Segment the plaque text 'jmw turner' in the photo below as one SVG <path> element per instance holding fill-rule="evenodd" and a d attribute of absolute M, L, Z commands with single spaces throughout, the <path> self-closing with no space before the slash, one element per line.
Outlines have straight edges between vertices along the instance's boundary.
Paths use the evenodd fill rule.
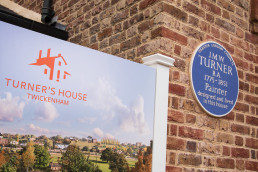
<path fill-rule="evenodd" d="M 215 42 L 208 41 L 210 42 L 205 42 L 198 46 L 193 54 L 190 68 L 191 80 L 191 85 L 195 96 L 198 102 L 205 111 L 209 114 L 216 117 L 221 117 L 227 115 L 234 107 L 236 103 L 238 95 L 239 89 L 239 81 L 236 66 L 232 58 L 226 49 L 221 45 Z"/>

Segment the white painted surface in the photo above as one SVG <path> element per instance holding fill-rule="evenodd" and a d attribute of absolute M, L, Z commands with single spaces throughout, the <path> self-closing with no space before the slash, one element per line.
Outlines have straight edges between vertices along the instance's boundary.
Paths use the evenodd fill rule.
<path fill-rule="evenodd" d="M 142 59 L 145 65 L 151 66 L 152 67 L 156 69 L 156 85 L 155 102 L 155 106 L 154 129 L 154 136 L 153 147 L 152 172 L 165 172 L 166 168 L 166 149 L 167 127 L 167 123 L 168 101 L 168 96 L 169 74 L 169 68 L 172 67 L 175 60 L 167 56 L 166 56 L 159 54 L 155 54 L 150 56 L 145 57 Z"/>

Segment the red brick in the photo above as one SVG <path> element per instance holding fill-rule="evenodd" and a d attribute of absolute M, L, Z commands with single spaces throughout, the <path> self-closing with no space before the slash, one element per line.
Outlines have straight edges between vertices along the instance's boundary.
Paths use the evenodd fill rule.
<path fill-rule="evenodd" d="M 245 134 L 249 135 L 250 133 L 250 127 L 245 126 L 236 124 L 232 124 L 231 126 L 231 130 L 232 132 L 236 132 L 241 134 Z"/>
<path fill-rule="evenodd" d="M 258 84 L 258 76 L 247 73 L 246 74 L 246 80 L 254 83 Z"/>
<path fill-rule="evenodd" d="M 170 166 L 166 166 L 166 172 L 182 172 L 182 168 Z"/>
<path fill-rule="evenodd" d="M 104 39 L 105 38 L 110 37 L 112 33 L 112 28 L 107 28 L 102 31 L 98 33 L 98 38 L 100 41 Z"/>
<path fill-rule="evenodd" d="M 239 81 L 239 89 L 245 91 L 249 92 L 249 84 L 241 81 Z"/>
<path fill-rule="evenodd" d="M 235 139 L 235 144 L 239 146 L 243 146 L 243 138 L 239 136 L 236 136 Z"/>
<path fill-rule="evenodd" d="M 248 138 L 246 138 L 246 141 L 245 146 L 251 148 L 258 149 L 258 139 Z"/>
<path fill-rule="evenodd" d="M 168 110 L 168 121 L 174 121 L 180 123 L 184 123 L 184 114 L 181 112 L 172 110 Z"/>
<path fill-rule="evenodd" d="M 187 37 L 184 36 L 167 28 L 163 27 L 160 27 L 156 29 L 151 32 L 151 36 L 153 40 L 154 38 L 159 37 L 165 37 L 177 42 L 183 45 L 187 45 Z"/>
<path fill-rule="evenodd" d="M 246 116 L 246 123 L 249 124 L 256 126 L 258 126 L 258 118 L 250 116 Z"/>
<path fill-rule="evenodd" d="M 258 171 L 258 161 L 247 161 L 245 162 L 246 168 L 246 170 L 257 171 Z"/>
<path fill-rule="evenodd" d="M 251 32 L 246 32 L 245 35 L 245 40 L 254 44 L 258 44 L 258 35 L 254 34 L 249 33 Z"/>
<path fill-rule="evenodd" d="M 178 109 L 179 107 L 179 98 L 175 97 L 172 97 L 172 106 L 171 107 L 175 109 Z"/>
<path fill-rule="evenodd" d="M 170 128 L 169 132 L 170 130 L 169 135 L 172 136 L 176 136 L 177 134 L 177 126 L 176 125 L 172 125 L 171 123 Z"/>
<path fill-rule="evenodd" d="M 151 5 L 157 1 L 159 0 L 143 0 L 143 2 L 142 0 L 139 6 L 141 11 L 142 10 L 149 6 L 150 5 Z"/>
<path fill-rule="evenodd" d="M 237 102 L 235 106 L 235 109 L 243 112 L 249 112 L 249 105 Z"/>
<path fill-rule="evenodd" d="M 229 114 L 221 118 L 221 119 L 234 120 L 235 116 L 234 112 L 230 112 Z"/>
<path fill-rule="evenodd" d="M 234 159 L 224 158 L 217 158 L 217 167 L 230 169 L 234 169 L 235 167 L 235 163 Z"/>
<path fill-rule="evenodd" d="M 185 150 L 185 146 L 186 144 L 185 140 L 172 137 L 168 137 L 167 140 L 167 149 L 176 150 Z"/>
<path fill-rule="evenodd" d="M 174 52 L 175 54 L 180 55 L 181 51 L 181 46 L 177 45 L 175 45 Z"/>
<path fill-rule="evenodd" d="M 226 156 L 230 156 L 230 147 L 223 146 L 223 155 Z"/>
<path fill-rule="evenodd" d="M 231 148 L 231 153 L 232 157 L 241 158 L 249 158 L 250 154 L 248 149 L 240 148 Z"/>
<path fill-rule="evenodd" d="M 246 102 L 258 105 L 258 97 L 250 96 L 251 95 L 246 95 L 245 100 Z"/>
<path fill-rule="evenodd" d="M 236 116 L 236 121 L 241 122 L 243 123 L 244 121 L 244 115 L 242 114 L 237 113 Z"/>
<path fill-rule="evenodd" d="M 198 166 L 202 164 L 202 159 L 200 155 L 188 154 L 179 154 L 178 161 L 179 164 L 185 165 L 189 165 Z"/>
<path fill-rule="evenodd" d="M 186 91 L 184 86 L 182 86 L 177 84 L 169 83 L 169 93 L 174 94 L 181 96 L 185 96 Z"/>
<path fill-rule="evenodd" d="M 245 61 L 244 61 L 241 59 L 237 58 L 233 56 L 233 58 L 237 67 L 242 69 L 247 70 L 249 69 L 248 64 L 245 59 Z"/>
<path fill-rule="evenodd" d="M 203 140 L 204 136 L 204 131 L 199 129 L 189 128 L 191 127 L 180 126 L 179 129 L 179 136 L 190 138 L 199 140 Z"/>

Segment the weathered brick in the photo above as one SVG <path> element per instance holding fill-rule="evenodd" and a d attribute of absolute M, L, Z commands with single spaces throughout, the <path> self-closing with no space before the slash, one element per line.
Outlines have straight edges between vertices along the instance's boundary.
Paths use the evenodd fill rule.
<path fill-rule="evenodd" d="M 153 40 L 154 38 L 159 37 L 165 37 L 177 42 L 184 45 L 187 45 L 187 37 L 182 35 L 167 28 L 163 27 L 160 27 L 156 29 L 151 32 L 151 36 Z"/>
<path fill-rule="evenodd" d="M 225 120 L 220 120 L 219 123 L 219 129 L 222 130 L 227 131 L 229 128 L 229 122 Z"/>
<path fill-rule="evenodd" d="M 231 130 L 232 132 L 236 132 L 241 134 L 245 134 L 249 135 L 250 133 L 250 127 L 245 126 L 236 124 L 232 124 L 231 126 Z"/>
<path fill-rule="evenodd" d="M 241 160 L 237 159 L 236 162 L 236 168 L 239 170 L 245 170 L 245 164 L 244 160 Z"/>
<path fill-rule="evenodd" d="M 233 3 L 242 8 L 245 10 L 248 10 L 249 7 L 248 2 L 249 1 L 243 0 L 232 0 Z"/>
<path fill-rule="evenodd" d="M 110 37 L 112 33 L 112 28 L 110 27 L 111 28 L 107 28 L 98 33 L 98 38 L 100 41 L 104 39 L 105 38 Z"/>
<path fill-rule="evenodd" d="M 250 154 L 248 149 L 240 148 L 231 148 L 231 153 L 232 157 L 241 158 L 249 158 Z"/>
<path fill-rule="evenodd" d="M 125 32 L 121 32 L 123 33 L 119 33 L 115 35 L 110 37 L 109 40 L 109 45 L 111 45 L 115 44 L 120 43 L 125 40 L 126 36 L 125 38 Z"/>
<path fill-rule="evenodd" d="M 235 163 L 234 159 L 226 158 L 217 158 L 217 167 L 230 169 L 234 169 L 235 167 Z"/>
<path fill-rule="evenodd" d="M 204 18 L 205 16 L 205 12 L 201 9 L 197 7 L 196 6 L 189 3 L 185 1 L 184 2 L 183 7 L 185 10 L 190 12 L 200 17 Z"/>
<path fill-rule="evenodd" d="M 190 152 L 196 152 L 196 142 L 192 141 L 187 141 L 186 149 Z"/>
<path fill-rule="evenodd" d="M 234 5 L 227 1 L 222 0 L 218 0 L 217 2 L 219 6 L 221 6 L 227 10 L 233 12 L 235 11 L 235 9 Z"/>
<path fill-rule="evenodd" d="M 196 116 L 191 114 L 187 114 L 186 117 L 186 123 L 190 123 L 194 124 L 196 121 Z"/>
<path fill-rule="evenodd" d="M 230 147 L 224 146 L 223 147 L 223 153 L 221 153 L 225 156 L 230 156 Z"/>
<path fill-rule="evenodd" d="M 179 136 L 190 138 L 199 140 L 203 140 L 204 136 L 204 131 L 199 129 L 196 129 L 184 126 L 180 126 L 179 129 Z"/>
<path fill-rule="evenodd" d="M 231 33 L 235 33 L 235 26 L 226 21 L 219 18 L 216 18 L 215 23 L 216 25 L 225 29 L 228 31 L 233 32 Z"/>
<path fill-rule="evenodd" d="M 235 136 L 235 144 L 239 146 L 243 146 L 243 138 L 239 136 Z"/>
<path fill-rule="evenodd" d="M 96 33 L 100 31 L 100 24 L 99 24 L 92 26 L 90 29 L 90 35 L 96 34 Z"/>
<path fill-rule="evenodd" d="M 185 144 L 186 144 L 185 140 L 176 138 L 174 137 L 168 137 L 167 140 L 167 149 L 176 150 L 183 150 L 181 151 L 185 150 Z"/>
<path fill-rule="evenodd" d="M 178 163 L 184 165 L 189 165 L 198 166 L 202 164 L 202 159 L 200 155 L 188 154 L 179 154 L 178 159 Z"/>
<path fill-rule="evenodd" d="M 203 165 L 205 165 L 207 167 L 214 167 L 215 166 L 215 162 L 216 162 L 215 158 L 211 157 L 208 157 L 204 156 L 203 161 Z"/>
<path fill-rule="evenodd" d="M 164 4 L 163 7 L 163 11 L 168 13 L 175 18 L 181 21 L 186 22 L 188 17 L 188 14 L 180 9 L 173 6 L 174 5 Z"/>
<path fill-rule="evenodd" d="M 138 10 L 138 5 L 137 4 L 133 6 L 130 8 L 130 16 L 132 16 L 136 14 L 137 14 Z"/>
<path fill-rule="evenodd" d="M 229 144 L 233 144 L 234 142 L 234 137 L 232 135 L 224 133 L 218 133 L 217 137 L 217 141 L 220 142 L 228 143 Z"/>
<path fill-rule="evenodd" d="M 197 39 L 202 41 L 204 38 L 204 33 L 201 32 L 193 28 L 186 26 L 183 27 L 183 32 L 184 32 L 186 36 L 195 38 L 196 39 Z"/>
<path fill-rule="evenodd" d="M 169 155 L 169 164 L 175 165 L 176 158 L 176 154 L 174 152 L 170 152 Z"/>
<path fill-rule="evenodd" d="M 198 117 L 196 122 L 198 127 L 201 127 L 205 126 L 211 128 L 211 129 L 215 129 L 217 125 L 218 121 L 218 120 L 213 118 L 209 116 L 202 116 Z"/>
<path fill-rule="evenodd" d="M 168 110 L 168 120 L 170 121 L 174 121 L 179 123 L 183 123 L 184 121 L 184 114 L 181 112 L 173 110 Z"/>
<path fill-rule="evenodd" d="M 139 33 L 143 33 L 145 31 L 150 29 L 152 25 L 150 21 L 146 21 L 140 24 L 139 25 L 138 27 Z"/>
<path fill-rule="evenodd" d="M 174 94 L 181 96 L 185 96 L 186 91 L 184 86 L 182 86 L 177 84 L 169 83 L 169 93 Z"/>
<path fill-rule="evenodd" d="M 250 148 L 257 149 L 258 149 L 258 139 L 250 138 L 246 138 L 245 146 Z"/>
<path fill-rule="evenodd" d="M 202 7 L 209 11 L 210 11 L 216 15 L 221 15 L 221 9 L 217 6 L 211 3 L 206 0 L 201 0 L 201 3 Z"/>
<path fill-rule="evenodd" d="M 137 36 L 135 37 L 130 39 L 122 43 L 121 44 L 121 48 L 120 46 L 121 51 L 124 51 L 132 48 L 137 46 L 141 43 L 140 40 L 139 36 Z"/>
<path fill-rule="evenodd" d="M 124 11 L 117 13 L 115 13 L 111 19 L 111 23 L 113 24 L 123 21 L 123 20 L 128 18 L 129 12 L 129 10 L 124 10 Z"/>
<path fill-rule="evenodd" d="M 138 13 L 140 14 L 137 14 L 130 19 L 129 21 L 130 25 L 133 25 L 144 20 L 144 18 L 143 13 Z"/>
<path fill-rule="evenodd" d="M 258 171 L 258 161 L 247 161 L 245 162 L 246 168 L 246 170 L 257 171 Z"/>

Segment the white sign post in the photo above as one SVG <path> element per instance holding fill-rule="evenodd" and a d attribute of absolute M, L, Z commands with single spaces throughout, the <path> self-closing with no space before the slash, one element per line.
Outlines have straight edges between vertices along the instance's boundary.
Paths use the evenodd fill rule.
<path fill-rule="evenodd" d="M 155 103 L 155 107 L 154 128 L 154 132 L 153 151 L 152 168 L 152 172 L 165 172 L 166 162 L 166 149 L 167 127 L 167 123 L 168 101 L 168 96 L 169 74 L 169 68 L 172 67 L 175 60 L 167 56 L 166 56 L 159 54 L 155 54 L 150 56 L 145 57 L 142 59 L 145 65 L 147 65 L 152 67 L 156 69 L 156 84 Z"/>

